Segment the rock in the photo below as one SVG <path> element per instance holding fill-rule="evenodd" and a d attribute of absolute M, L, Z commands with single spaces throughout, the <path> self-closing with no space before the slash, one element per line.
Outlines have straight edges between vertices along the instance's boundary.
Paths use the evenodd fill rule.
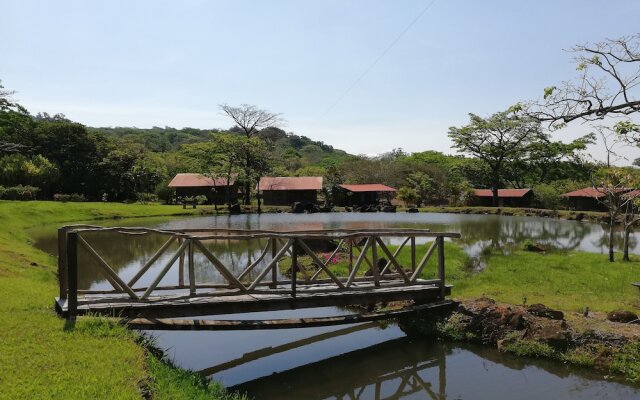
<path fill-rule="evenodd" d="M 533 304 L 528 307 L 527 310 L 528 313 L 536 316 L 554 320 L 564 320 L 564 314 L 562 311 L 556 310 L 551 309 L 542 304 Z"/>
<path fill-rule="evenodd" d="M 300 202 L 297 202 L 293 203 L 291 211 L 293 213 L 300 214 L 305 212 L 305 205 Z"/>
<path fill-rule="evenodd" d="M 396 207 L 397 206 L 390 205 L 382 207 L 381 211 L 387 213 L 395 213 L 396 211 Z"/>
<path fill-rule="evenodd" d="M 413 207 L 406 210 L 407 213 L 417 213 L 419 212 L 418 208 Z"/>
<path fill-rule="evenodd" d="M 638 320 L 638 315 L 633 312 L 629 311 L 621 310 L 612 311 L 606 314 L 609 321 L 615 322 L 628 323 L 633 321 Z"/>
<path fill-rule="evenodd" d="M 525 251 L 541 253 L 545 253 L 546 251 L 544 248 L 539 245 L 535 243 L 527 243 L 524 248 Z"/>
<path fill-rule="evenodd" d="M 241 214 L 241 208 L 239 204 L 237 203 L 230 206 L 229 207 L 229 213 L 232 214 Z"/>
<path fill-rule="evenodd" d="M 575 216 L 575 220 L 577 221 L 581 221 L 585 218 L 585 214 L 583 213 L 577 213 Z"/>
<path fill-rule="evenodd" d="M 545 343 L 557 349 L 566 349 L 570 343 L 571 337 L 568 327 L 565 321 L 552 320 L 548 319 L 538 319 L 531 324 L 524 337 L 525 339 L 539 341 L 537 342 Z"/>

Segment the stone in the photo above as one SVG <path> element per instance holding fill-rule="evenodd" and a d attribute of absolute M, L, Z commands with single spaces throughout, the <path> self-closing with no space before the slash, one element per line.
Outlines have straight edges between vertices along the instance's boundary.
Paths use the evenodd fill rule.
<path fill-rule="evenodd" d="M 542 304 L 533 304 L 528 307 L 527 310 L 528 313 L 539 317 L 555 320 L 564 320 L 564 314 L 562 311 L 556 310 L 549 308 Z"/>
<path fill-rule="evenodd" d="M 607 319 L 612 322 L 629 323 L 638 320 L 638 315 L 633 312 L 629 311 L 621 310 L 612 311 L 607 314 Z"/>

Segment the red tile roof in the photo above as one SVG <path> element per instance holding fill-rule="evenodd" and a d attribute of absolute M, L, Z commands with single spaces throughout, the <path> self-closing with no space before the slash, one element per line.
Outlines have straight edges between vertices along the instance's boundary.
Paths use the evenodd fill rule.
<path fill-rule="evenodd" d="M 532 190 L 526 188 L 524 189 L 498 189 L 498 198 L 519 198 L 524 196 Z M 480 197 L 493 197 L 492 189 L 474 189 L 475 196 Z"/>
<path fill-rule="evenodd" d="M 562 194 L 561 197 L 584 197 L 593 198 L 597 199 L 605 196 L 604 189 L 591 187 L 587 187 L 585 188 L 566 193 Z M 620 188 L 616 189 L 618 193 L 630 191 L 630 189 Z"/>
<path fill-rule="evenodd" d="M 351 192 L 396 192 L 396 189 L 382 184 L 341 184 L 339 186 Z"/>
<path fill-rule="evenodd" d="M 321 190 L 323 186 L 323 177 L 262 177 L 259 182 L 258 189 L 260 191 L 299 190 Z"/>
<path fill-rule="evenodd" d="M 196 173 L 178 173 L 171 181 L 168 186 L 171 187 L 204 187 L 227 186 L 227 177 L 220 177 L 213 179 L 204 175 Z M 234 184 L 238 174 L 234 174 L 229 181 L 230 185 Z"/>

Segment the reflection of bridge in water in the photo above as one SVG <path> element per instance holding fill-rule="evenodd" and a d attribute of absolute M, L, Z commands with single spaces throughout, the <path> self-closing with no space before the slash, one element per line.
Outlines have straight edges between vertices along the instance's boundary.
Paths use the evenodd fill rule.
<path fill-rule="evenodd" d="M 446 353 L 444 348 L 440 346 L 426 348 L 426 343 L 416 343 L 405 337 L 378 344 L 267 376 L 229 388 L 242 392 L 247 392 L 256 399 L 321 399 L 330 398 L 356 400 L 380 399 L 401 399 L 419 393 L 427 398 L 442 400 L 446 398 Z M 205 375 L 242 364 L 232 364 L 226 363 L 202 371 Z M 261 353 L 265 356 L 270 352 L 263 349 Z M 249 356 L 247 362 L 257 358 Z"/>

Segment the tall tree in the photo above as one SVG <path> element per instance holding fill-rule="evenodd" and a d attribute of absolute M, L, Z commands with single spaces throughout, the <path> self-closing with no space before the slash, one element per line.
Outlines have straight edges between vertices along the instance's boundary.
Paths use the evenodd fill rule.
<path fill-rule="evenodd" d="M 491 180 L 490 184 L 493 195 L 493 205 L 498 206 L 498 189 L 503 185 L 503 170 L 508 160 L 524 156 L 530 150 L 532 145 L 549 140 L 543 132 L 539 122 L 535 119 L 515 109 L 497 113 L 485 119 L 470 113 L 470 123 L 460 128 L 453 127 L 449 128 L 449 135 L 455 148 L 460 152 L 470 154 L 486 162 L 491 172 Z"/>
<path fill-rule="evenodd" d="M 277 127 L 284 122 L 279 113 L 273 113 L 263 109 L 260 109 L 253 105 L 245 104 L 238 106 L 230 106 L 227 104 L 218 105 L 222 111 L 233 120 L 237 127 L 243 132 L 247 139 L 254 137 L 262 128 L 273 127 Z M 252 173 L 260 165 L 253 165 L 250 151 L 245 153 L 245 176 L 250 177 Z M 244 185 L 244 204 L 250 204 L 251 183 L 251 179 L 246 179 Z"/>

